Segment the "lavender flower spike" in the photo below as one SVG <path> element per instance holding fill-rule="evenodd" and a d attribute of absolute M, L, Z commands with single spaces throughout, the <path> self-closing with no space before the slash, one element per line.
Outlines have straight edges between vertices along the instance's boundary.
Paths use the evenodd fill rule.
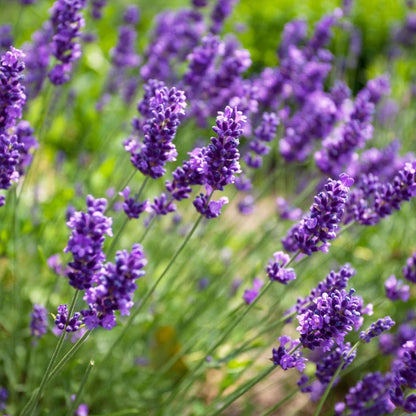
<path fill-rule="evenodd" d="M 98 273 L 102 271 L 105 255 L 103 251 L 103 245 L 105 238 L 105 234 L 112 236 L 112 219 L 103 215 L 107 205 L 106 199 L 95 199 L 90 195 L 87 196 L 87 212 L 76 212 L 72 215 L 67 224 L 72 231 L 68 244 L 64 251 L 73 253 L 73 261 L 69 263 L 70 268 L 67 273 L 70 284 L 77 289 L 81 290 L 88 289 L 97 279 Z"/>
<path fill-rule="evenodd" d="M 389 299 L 394 301 L 400 299 L 404 301 L 408 300 L 410 295 L 409 290 L 409 285 L 403 285 L 401 280 L 398 281 L 395 276 L 396 275 L 391 275 L 385 282 L 384 287 L 385 285 L 386 295 Z"/>
<path fill-rule="evenodd" d="M 383 332 L 390 330 L 395 324 L 395 323 L 389 316 L 385 316 L 387 317 L 380 319 L 375 322 L 373 322 L 369 328 L 365 331 L 361 331 L 360 334 L 360 339 L 368 343 L 371 339 L 376 337 L 378 336 Z"/>
<path fill-rule="evenodd" d="M 80 35 L 80 30 L 85 24 L 81 11 L 86 5 L 86 0 L 56 0 L 51 10 L 52 13 L 51 20 L 54 30 L 54 34 L 51 45 L 52 53 L 60 63 L 54 66 L 49 73 L 49 79 L 55 85 L 61 85 L 69 80 L 69 73 L 72 67 L 72 63 L 80 58 L 81 54 L 81 45 L 75 41 Z"/>
<path fill-rule="evenodd" d="M 139 144 L 132 139 L 125 141 L 125 149 L 130 152 L 132 164 L 142 173 L 155 179 L 163 176 L 166 171 L 164 167 L 167 162 L 176 160 L 177 153 L 175 145 L 172 142 L 175 136 L 180 120 L 185 116 L 186 98 L 184 92 L 173 87 L 169 89 L 161 83 L 151 80 L 145 94 L 145 98 L 139 105 L 139 109 L 141 113 L 148 117 L 141 129 L 144 134 L 143 143 Z"/>
<path fill-rule="evenodd" d="M 309 216 L 304 217 L 299 223 L 290 229 L 288 234 L 282 241 L 285 250 L 292 252 L 299 250 L 303 253 L 309 255 L 313 252 L 320 250 L 327 253 L 330 243 L 327 241 L 335 239 L 338 228 L 344 213 L 345 205 L 347 201 L 349 189 L 354 182 L 352 178 L 345 174 L 341 174 L 339 180 L 328 179 L 323 191 L 318 194 L 315 198 L 315 203 L 311 206 Z"/>
<path fill-rule="evenodd" d="M 30 326 L 31 330 L 31 334 L 33 337 L 40 338 L 47 332 L 47 312 L 46 308 L 41 305 L 35 304 L 32 311 L 31 315 L 31 321 Z"/>
<path fill-rule="evenodd" d="M 403 274 L 405 278 L 409 281 L 413 283 L 416 283 L 416 254 L 415 252 L 412 256 L 407 259 L 405 268 L 404 266 L 403 269 Z"/>

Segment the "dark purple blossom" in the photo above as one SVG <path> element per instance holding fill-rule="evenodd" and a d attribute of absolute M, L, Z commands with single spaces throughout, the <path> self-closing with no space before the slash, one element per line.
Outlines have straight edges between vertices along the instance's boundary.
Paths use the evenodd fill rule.
<path fill-rule="evenodd" d="M 51 47 L 51 53 L 56 58 L 59 63 L 52 68 L 49 73 L 49 78 L 52 83 L 56 85 L 61 85 L 69 80 L 69 74 L 72 67 L 72 63 L 79 59 L 81 55 L 81 47 L 77 40 L 80 36 L 80 30 L 86 24 L 82 15 L 82 10 L 86 5 L 86 0 L 56 0 L 51 9 L 51 20 L 54 34 L 52 38 Z"/>
<path fill-rule="evenodd" d="M 125 142 L 125 148 L 131 155 L 131 161 L 135 167 L 143 173 L 155 179 L 163 176 L 166 171 L 164 167 L 167 162 L 176 160 L 177 153 L 175 145 L 172 142 L 174 138 L 181 119 L 184 117 L 185 113 L 184 109 L 186 105 L 184 93 L 173 86 L 170 90 L 166 87 L 162 87 L 154 89 L 154 95 L 150 97 L 144 97 L 144 101 L 148 98 L 147 104 L 148 110 L 145 112 L 152 114 L 145 121 L 142 127 L 144 137 L 143 142 L 139 144 L 132 138 Z M 139 108 L 143 115 L 144 102 L 140 104 Z"/>
<path fill-rule="evenodd" d="M 33 135 L 34 131 L 29 122 L 25 120 L 21 120 L 16 126 L 15 133 L 17 137 L 18 142 L 21 146 L 19 165 L 16 167 L 21 177 L 25 172 L 25 168 L 31 164 L 33 156 L 32 151 L 38 147 L 38 142 L 35 136 Z"/>
<path fill-rule="evenodd" d="M 207 196 L 201 193 L 199 196 L 197 196 L 193 202 L 193 204 L 198 212 L 202 215 L 208 219 L 214 218 L 218 217 L 221 213 L 222 207 L 230 202 L 226 196 L 222 197 L 217 201 L 209 200 Z"/>
<path fill-rule="evenodd" d="M 247 305 L 251 304 L 257 297 L 258 296 L 261 289 L 264 284 L 262 280 L 256 277 L 253 281 L 253 285 L 252 289 L 247 289 L 244 291 L 243 298 Z"/>
<path fill-rule="evenodd" d="M 224 22 L 228 16 L 232 13 L 234 5 L 238 0 L 217 0 L 211 15 L 212 24 L 210 30 L 212 33 L 217 34 L 222 30 Z"/>
<path fill-rule="evenodd" d="M 199 42 L 202 35 L 206 29 L 203 17 L 198 11 L 190 9 L 184 9 L 177 11 L 169 11 L 161 13 L 157 16 L 156 25 L 145 53 L 145 62 L 140 71 L 141 78 L 146 81 L 153 78 L 165 81 L 176 82 L 176 75 L 174 71 L 176 65 L 185 61 L 187 57 Z"/>
<path fill-rule="evenodd" d="M 150 205 L 151 208 L 153 212 L 157 215 L 166 215 L 172 212 L 176 211 L 176 206 L 172 201 L 172 200 L 167 198 L 169 197 L 164 193 L 163 193 L 158 197 L 154 198 L 154 203 Z"/>
<path fill-rule="evenodd" d="M 0 410 L 5 410 L 7 406 L 7 402 L 9 395 L 8 391 L 6 388 L 2 387 L 0 387 Z"/>
<path fill-rule="evenodd" d="M 392 381 L 392 377 L 389 373 L 384 375 L 378 372 L 366 374 L 355 386 L 350 388 L 348 393 L 345 397 L 345 403 L 341 402 L 336 404 L 335 409 L 335 416 L 341 416 L 347 414 L 353 416 L 363 416 L 367 415 L 376 416 L 383 416 L 391 413 L 395 410 L 395 405 L 391 401 L 389 397 L 388 391 Z M 348 409 L 348 413 L 343 412 Z"/>
<path fill-rule="evenodd" d="M 102 17 L 102 11 L 105 6 L 106 6 L 107 2 L 107 0 L 91 0 L 91 14 L 94 19 L 101 19 Z"/>
<path fill-rule="evenodd" d="M 135 218 L 139 218 L 140 214 L 144 212 L 148 206 L 148 200 L 141 202 L 137 201 L 136 198 L 129 197 L 130 193 L 130 188 L 127 186 L 123 191 L 118 194 L 124 197 L 123 209 L 129 219 Z"/>
<path fill-rule="evenodd" d="M 298 371 L 303 372 L 306 366 L 305 363 L 307 360 L 302 356 L 302 352 L 298 348 L 300 344 L 299 340 L 291 340 L 291 338 L 287 336 L 282 336 L 278 338 L 280 345 L 277 349 L 273 347 L 272 354 L 273 354 L 272 359 L 274 365 L 279 366 L 284 370 L 296 367 Z"/>
<path fill-rule="evenodd" d="M 335 238 L 344 213 L 345 205 L 347 201 L 349 189 L 353 183 L 353 179 L 346 174 L 342 174 L 337 181 L 329 179 L 325 185 L 323 191 L 316 196 L 314 204 L 311 206 L 309 215 L 304 217 L 299 223 L 290 229 L 288 234 L 282 241 L 285 250 L 291 252 L 295 252 L 299 250 L 303 253 L 309 255 L 313 252 L 320 250 L 320 251 L 327 252 L 330 245 L 329 241 Z"/>
<path fill-rule="evenodd" d="M 138 6 L 133 4 L 130 4 L 126 9 L 123 16 L 123 20 L 125 24 L 133 25 L 137 25 L 140 19 L 140 10 Z"/>
<path fill-rule="evenodd" d="M 72 253 L 73 261 L 69 262 L 70 269 L 66 272 L 70 284 L 77 289 L 82 290 L 89 288 L 97 281 L 99 275 L 102 271 L 105 255 L 103 251 L 103 245 L 106 234 L 112 237 L 112 219 L 104 215 L 107 204 L 106 199 L 95 199 L 89 194 L 86 201 L 87 205 L 87 212 L 78 211 L 73 213 L 66 225 L 73 230 L 72 231 L 68 244 L 64 251 Z"/>
<path fill-rule="evenodd" d="M 302 216 L 302 210 L 299 208 L 294 207 L 290 206 L 288 202 L 282 197 L 278 197 L 276 200 L 276 203 L 279 216 L 281 219 L 294 221 L 299 220 Z"/>
<path fill-rule="evenodd" d="M 45 307 L 41 305 L 35 304 L 32 311 L 30 315 L 31 317 L 30 327 L 32 336 L 37 338 L 41 338 L 47 331 L 48 317 L 48 313 Z"/>
<path fill-rule="evenodd" d="M 2 24 L 4 25 L 0 25 L 0 52 L 3 53 L 5 49 L 6 50 L 10 49 L 13 43 L 13 38 L 11 32 L 11 25 L 7 24 Z"/>
<path fill-rule="evenodd" d="M 287 284 L 290 280 L 291 281 L 297 278 L 293 268 L 286 268 L 286 266 L 290 260 L 290 258 L 285 252 L 278 251 L 273 254 L 274 259 L 270 259 L 268 266 L 266 267 L 266 271 L 271 281 L 277 281 L 283 284 Z"/>
<path fill-rule="evenodd" d="M 389 299 L 394 301 L 399 299 L 404 301 L 408 300 L 410 295 L 409 290 L 409 285 L 403 285 L 401 279 L 399 282 L 396 278 L 395 275 L 391 275 L 385 282 L 384 286 L 386 291 L 386 295 Z"/>
<path fill-rule="evenodd" d="M 134 244 L 130 253 L 125 250 L 117 252 L 114 265 L 113 263 L 107 263 L 104 268 L 97 281 L 97 285 L 87 289 L 84 299 L 88 304 L 90 309 L 82 312 L 86 326 L 91 330 L 99 325 L 108 330 L 112 329 L 116 324 L 115 315 L 115 311 L 119 310 L 122 315 L 129 315 L 131 307 L 133 306 L 133 297 L 134 293 L 137 288 L 135 281 L 145 275 L 144 267 L 147 263 L 141 244 Z"/>
<path fill-rule="evenodd" d="M 345 336 L 353 330 L 358 330 L 362 324 L 363 303 L 361 297 L 354 295 L 354 290 L 352 289 L 348 292 L 344 289 L 338 290 L 336 289 L 331 292 L 325 292 L 320 296 L 314 299 L 312 303 L 307 307 L 305 312 L 297 316 L 299 323 L 297 329 L 300 334 L 300 341 L 304 347 L 313 350 L 318 347 L 322 347 L 324 351 L 328 351 L 333 347 L 335 343 L 339 345 L 343 344 Z"/>
<path fill-rule="evenodd" d="M 55 319 L 55 323 L 56 327 L 59 331 L 74 332 L 78 331 L 83 323 L 83 319 L 80 313 L 77 312 L 71 317 L 68 316 L 68 312 L 67 305 L 66 304 L 58 306 L 58 312 Z"/>
<path fill-rule="evenodd" d="M 389 316 L 385 316 L 387 317 L 380 319 L 375 322 L 373 322 L 369 328 L 365 331 L 361 331 L 360 334 L 360 339 L 368 343 L 371 339 L 376 337 L 378 336 L 383 332 L 390 330 L 395 324 L 395 323 Z"/>
<path fill-rule="evenodd" d="M 25 104 L 26 98 L 24 87 L 22 83 L 22 72 L 25 67 L 23 60 L 25 55 L 19 50 L 12 47 L 0 57 L 0 134 L 5 133 L 10 128 L 15 126 L 17 120 L 21 118 L 23 106 Z"/>

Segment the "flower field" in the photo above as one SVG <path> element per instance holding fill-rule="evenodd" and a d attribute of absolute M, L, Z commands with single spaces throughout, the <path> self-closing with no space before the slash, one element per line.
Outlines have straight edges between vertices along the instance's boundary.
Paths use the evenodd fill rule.
<path fill-rule="evenodd" d="M 0 0 L 0 411 L 6 416 L 125 416 L 134 415 L 235 416 L 300 415 L 371 416 L 416 414 L 416 164 L 416 7 L 412 1 L 337 1 L 161 0 Z"/>

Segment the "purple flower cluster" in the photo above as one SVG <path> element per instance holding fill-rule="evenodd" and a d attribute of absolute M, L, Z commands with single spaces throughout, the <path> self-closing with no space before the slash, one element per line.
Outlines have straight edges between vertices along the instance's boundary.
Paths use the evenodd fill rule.
<path fill-rule="evenodd" d="M 244 291 L 243 298 L 247 305 L 252 304 L 255 299 L 256 299 L 260 292 L 260 291 L 264 284 L 262 280 L 256 277 L 253 281 L 253 285 L 252 289 L 247 289 Z"/>
<path fill-rule="evenodd" d="M 279 366 L 284 370 L 295 367 L 301 372 L 303 372 L 306 366 L 305 364 L 306 360 L 302 355 L 298 348 L 300 345 L 300 340 L 291 340 L 291 338 L 287 336 L 282 336 L 278 338 L 280 345 L 277 349 L 273 347 L 272 354 L 272 360 L 275 366 Z"/>
<path fill-rule="evenodd" d="M 58 306 L 58 310 L 57 314 L 55 318 L 55 323 L 56 327 L 59 331 L 74 332 L 78 331 L 83 323 L 81 313 L 77 312 L 71 317 L 68 316 L 68 309 L 66 304 Z"/>
<path fill-rule="evenodd" d="M 311 206 L 309 215 L 304 217 L 299 223 L 290 229 L 287 235 L 282 241 L 285 250 L 291 252 L 295 252 L 299 250 L 303 253 L 309 255 L 313 252 L 320 250 L 327 253 L 330 244 L 327 240 L 333 240 L 335 237 L 344 213 L 345 204 L 347 203 L 349 189 L 353 183 L 353 179 L 346 174 L 342 174 L 337 181 L 329 179 L 325 185 L 323 191 L 316 196 L 314 204 Z"/>
<path fill-rule="evenodd" d="M 168 201 L 168 205 L 174 200 L 179 201 L 189 197 L 194 185 L 205 185 L 207 193 L 196 197 L 194 205 L 198 212 L 208 218 L 213 218 L 220 215 L 222 206 L 228 203 L 228 198 L 224 197 L 217 201 L 210 201 L 213 192 L 217 190 L 222 191 L 226 185 L 233 183 L 236 179 L 235 174 L 240 172 L 239 155 L 238 147 L 239 143 L 239 138 L 242 134 L 246 119 L 238 109 L 227 106 L 223 112 L 219 112 L 213 129 L 217 136 L 211 138 L 211 144 L 203 148 L 198 147 L 188 153 L 190 157 L 172 173 L 173 181 L 166 181 L 166 188 L 171 197 Z"/>
<path fill-rule="evenodd" d="M 385 282 L 384 286 L 386 291 L 386 295 L 389 299 L 394 301 L 397 300 L 407 301 L 410 295 L 409 290 L 409 285 L 403 285 L 401 280 L 398 281 L 395 276 L 396 275 L 391 275 Z"/>
<path fill-rule="evenodd" d="M 335 416 L 341 416 L 345 415 L 358 416 L 370 415 L 375 416 L 383 416 L 392 413 L 395 408 L 394 404 L 391 402 L 388 391 L 392 381 L 392 378 L 390 374 L 383 375 L 378 372 L 366 374 L 354 387 L 350 388 L 348 393 L 345 397 L 345 402 L 340 402 L 335 405 Z M 348 408 L 349 412 L 345 413 Z"/>
<path fill-rule="evenodd" d="M 339 174 L 350 161 L 355 150 L 363 148 L 365 144 L 372 136 L 373 132 L 373 128 L 371 123 L 375 105 L 380 100 L 382 95 L 389 93 L 389 81 L 385 76 L 369 81 L 364 89 L 360 91 L 355 100 L 354 107 L 348 119 L 341 129 L 339 129 L 322 142 L 322 149 L 315 154 L 315 158 L 317 165 L 323 172 L 333 175 Z"/>
<path fill-rule="evenodd" d="M 265 143 L 271 142 L 274 138 L 276 134 L 279 123 L 280 122 L 278 116 L 274 113 L 269 113 L 265 112 L 262 116 L 262 121 L 259 126 L 255 129 L 254 134 L 254 140 L 250 141 L 249 145 L 249 149 L 252 153 L 247 153 L 244 158 L 245 163 L 246 162 L 247 166 L 256 169 L 260 168 L 262 164 L 262 157 L 270 152 L 270 147 Z"/>
<path fill-rule="evenodd" d="M 412 413 L 416 412 L 416 394 L 412 393 L 406 396 L 407 391 L 416 389 L 416 340 L 412 339 L 404 343 L 397 353 L 396 359 L 393 363 L 392 371 L 394 376 L 393 386 L 390 390 L 390 397 L 392 401 L 396 406 L 401 407 L 408 413 Z"/>
<path fill-rule="evenodd" d="M 3 387 L 0 387 L 0 410 L 5 410 L 7 406 L 7 401 L 9 397 L 9 394 L 7 389 Z"/>
<path fill-rule="evenodd" d="M 112 219 L 104 215 L 107 204 L 106 199 L 95 199 L 89 194 L 86 200 L 87 208 L 87 212 L 78 211 L 73 214 L 67 223 L 68 227 L 72 230 L 65 252 L 70 252 L 74 260 L 68 263 L 70 267 L 66 274 L 69 279 L 69 283 L 77 289 L 82 290 L 90 288 L 97 280 L 103 268 L 103 263 L 105 260 L 105 255 L 103 251 L 103 245 L 106 234 L 112 237 Z"/>
<path fill-rule="evenodd" d="M 184 117 L 186 104 L 184 93 L 174 87 L 169 89 L 156 80 L 151 80 L 145 89 L 145 97 L 139 105 L 139 110 L 146 118 L 141 128 L 144 136 L 142 144 L 131 138 L 125 142 L 125 148 L 131 155 L 131 162 L 142 173 L 155 179 L 164 175 L 166 171 L 164 167 L 167 162 L 176 160 L 177 153 L 175 145 L 172 142 L 174 138 L 181 119 Z"/>
<path fill-rule="evenodd" d="M 287 284 L 288 282 L 296 279 L 296 275 L 293 268 L 286 268 L 286 265 L 290 262 L 290 257 L 285 253 L 280 251 L 273 254 L 274 259 L 270 259 L 269 263 L 266 268 L 266 271 L 271 281 L 277 281 L 283 284 Z"/>
<path fill-rule="evenodd" d="M 376 337 L 380 335 L 382 333 L 391 329 L 395 324 L 395 323 L 389 316 L 385 316 L 387 317 L 380 319 L 375 322 L 373 322 L 369 328 L 365 331 L 361 331 L 360 334 L 360 339 L 366 342 L 366 343 L 370 342 L 371 339 Z"/>
<path fill-rule="evenodd" d="M 32 336 L 37 338 L 41 338 L 42 336 L 46 334 L 48 321 L 47 320 L 48 313 L 45 307 L 41 305 L 35 304 L 32 311 L 30 315 L 31 317 L 30 327 Z"/>
<path fill-rule="evenodd" d="M 197 10 L 189 9 L 183 9 L 176 12 L 172 11 L 163 12 L 159 14 L 156 19 L 156 25 L 145 53 L 145 62 L 140 70 L 140 74 L 143 80 L 157 79 L 172 82 L 176 81 L 175 68 L 177 64 L 184 62 L 193 49 L 198 43 L 206 28 L 202 15 Z"/>
<path fill-rule="evenodd" d="M 118 194 L 124 197 L 123 209 L 129 219 L 137 218 L 145 211 L 148 206 L 148 200 L 141 202 L 137 201 L 136 198 L 130 197 L 130 188 L 126 187 L 123 191 Z"/>
<path fill-rule="evenodd" d="M 297 329 L 300 334 L 300 341 L 303 346 L 312 350 L 318 347 L 322 347 L 324 351 L 328 351 L 333 347 L 335 341 L 339 346 L 343 343 L 346 335 L 354 329 L 357 331 L 362 324 L 362 309 L 363 303 L 361 297 L 354 295 L 354 291 L 352 288 L 348 293 L 345 289 L 337 290 L 330 292 L 325 292 L 320 296 L 314 299 L 312 303 L 307 307 L 305 312 L 297 316 L 299 323 Z"/>
<path fill-rule="evenodd" d="M 102 9 L 106 6 L 107 2 L 107 0 L 91 0 L 91 14 L 94 19 L 101 19 L 102 17 Z"/>
<path fill-rule="evenodd" d="M 4 25 L 0 25 L 0 53 L 4 53 L 2 52 L 9 50 L 13 43 L 13 38 L 11 32 L 11 25 L 5 24 Z"/>
<path fill-rule="evenodd" d="M 232 13 L 233 7 L 237 0 L 217 0 L 211 15 L 212 23 L 210 30 L 212 33 L 217 34 L 221 31 L 225 20 Z"/>
<path fill-rule="evenodd" d="M 93 329 L 99 325 L 108 330 L 112 329 L 116 324 L 115 316 L 114 312 L 119 309 L 122 315 L 129 315 L 129 311 L 133 305 L 133 294 L 137 287 L 135 281 L 146 274 L 143 269 L 147 262 L 144 255 L 142 246 L 139 244 L 134 244 L 130 253 L 125 250 L 116 252 L 115 264 L 107 263 L 96 281 L 96 285 L 87 289 L 84 299 L 89 306 L 89 310 L 82 311 L 85 324 L 89 329 Z"/>
<path fill-rule="evenodd" d="M 81 55 L 81 45 L 76 41 L 80 34 L 80 29 L 86 24 L 82 15 L 82 10 L 86 5 L 86 0 L 56 0 L 51 9 L 51 19 L 53 30 L 53 35 L 51 45 L 51 53 L 59 62 L 49 71 L 49 79 L 55 85 L 61 85 L 69 80 L 69 74 L 72 67 L 72 63 L 79 59 Z"/>
<path fill-rule="evenodd" d="M 25 89 L 22 83 L 22 72 L 24 69 L 24 55 L 21 51 L 11 47 L 10 50 L 0 57 L 0 189 L 9 189 L 13 182 L 17 182 L 20 176 L 24 173 L 24 169 L 31 161 L 31 149 L 37 146 L 36 140 L 32 135 L 33 131 L 28 122 L 24 121 L 17 122 L 22 116 L 23 107 L 26 101 Z M 0 205 L 4 205 L 4 196 L 0 200 Z"/>
<path fill-rule="evenodd" d="M 416 194 L 416 162 L 408 162 L 396 172 L 392 180 L 384 182 L 379 180 L 379 178 L 371 174 L 361 176 L 357 182 L 357 186 L 351 193 L 346 209 L 346 215 L 344 219 L 344 224 L 354 220 L 363 225 L 375 225 L 383 218 L 392 214 L 394 210 L 400 210 L 401 204 L 405 201 L 410 201 Z"/>

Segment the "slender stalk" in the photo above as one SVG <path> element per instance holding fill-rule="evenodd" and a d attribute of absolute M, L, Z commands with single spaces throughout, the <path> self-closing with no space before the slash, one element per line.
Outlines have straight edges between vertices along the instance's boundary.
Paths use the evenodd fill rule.
<path fill-rule="evenodd" d="M 107 361 L 116 346 L 127 332 L 132 324 L 134 320 L 155 290 L 163 278 L 167 273 L 182 251 L 185 247 L 197 228 L 201 221 L 204 215 L 200 215 L 189 233 L 181 245 L 174 254 L 168 264 L 150 289 L 146 294 L 143 299 L 139 306 L 133 311 L 119 336 L 108 351 L 103 361 Z"/>
<path fill-rule="evenodd" d="M 35 413 L 40 399 L 42 398 L 43 391 L 50 376 L 51 371 L 53 366 L 62 347 L 65 338 L 66 332 L 64 328 L 53 353 L 51 358 L 45 371 L 38 389 L 36 395 L 32 396 L 29 400 L 26 405 L 23 409 L 21 415 L 24 416 L 31 412 Z M 79 290 L 76 290 L 73 297 L 70 307 L 68 316 L 71 317 L 73 313 L 77 299 L 79 294 Z"/>
<path fill-rule="evenodd" d="M 274 412 L 282 406 L 287 402 L 294 396 L 299 392 L 299 388 L 296 388 L 284 398 L 281 400 L 275 405 L 268 410 L 261 414 L 263 415 L 260 416 L 268 416 L 274 414 Z"/>
<path fill-rule="evenodd" d="M 80 386 L 76 394 L 75 399 L 70 407 L 70 408 L 67 414 L 69 416 L 73 416 L 74 413 L 80 401 L 83 390 L 88 380 L 90 373 L 93 368 L 95 362 L 91 360 L 88 364 L 88 365 L 83 378 L 81 382 Z"/>
<path fill-rule="evenodd" d="M 341 371 L 345 360 L 344 361 L 341 357 L 341 362 L 336 371 L 332 377 L 330 382 L 326 388 L 320 400 L 316 410 L 314 414 L 314 416 L 319 416 L 323 406 L 330 391 L 334 383 Z M 358 341 L 351 349 L 348 353 L 346 357 L 347 360 L 356 348 L 357 348 L 361 341 Z"/>
<path fill-rule="evenodd" d="M 65 365 L 72 357 L 78 350 L 87 339 L 91 333 L 92 331 L 93 330 L 88 330 L 90 331 L 85 332 L 83 336 L 72 346 L 51 371 L 49 376 L 49 380 L 48 381 L 54 377 Z"/>
<path fill-rule="evenodd" d="M 267 368 L 261 373 L 256 377 L 243 385 L 238 389 L 234 393 L 230 394 L 222 406 L 214 412 L 209 414 L 209 416 L 215 416 L 219 415 L 228 407 L 235 401 L 249 390 L 255 385 L 271 373 L 276 367 L 274 365 Z"/>

